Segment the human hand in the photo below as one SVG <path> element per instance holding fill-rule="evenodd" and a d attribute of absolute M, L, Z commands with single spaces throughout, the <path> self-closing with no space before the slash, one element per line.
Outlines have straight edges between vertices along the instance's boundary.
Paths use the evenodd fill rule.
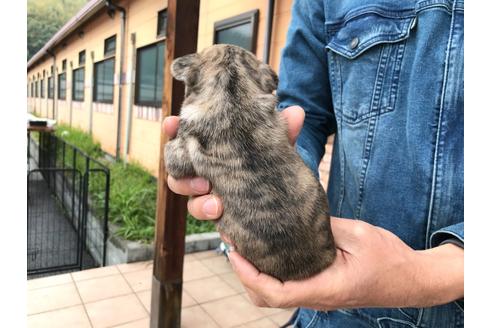
<path fill-rule="evenodd" d="M 211 187 L 210 182 L 201 177 L 188 177 L 180 179 L 176 179 L 169 175 L 167 181 L 169 188 L 175 193 L 188 196 L 193 196 L 188 201 L 188 211 L 196 218 L 202 220 L 213 220 L 217 219 L 222 215 L 223 207 L 221 199 L 215 195 L 210 194 Z M 304 112 L 302 108 L 298 106 L 292 106 L 287 108 L 280 113 L 281 117 L 287 121 L 289 142 L 293 145 L 302 127 L 304 120 Z M 164 133 L 172 139 L 176 136 L 179 125 L 179 117 L 175 116 L 169 116 L 164 119 L 163 124 Z"/>
<path fill-rule="evenodd" d="M 259 271 L 250 263 L 235 251 L 229 252 L 229 258 L 236 274 L 246 289 L 252 302 L 258 306 L 283 308 L 302 307 L 323 310 L 332 310 L 342 308 L 377 307 L 424 307 L 447 303 L 463 297 L 463 250 L 455 245 L 447 244 L 424 251 L 414 251 L 395 235 L 391 232 L 362 221 L 331 217 L 331 223 L 337 249 L 336 261 L 324 271 L 306 280 L 282 282 Z"/>

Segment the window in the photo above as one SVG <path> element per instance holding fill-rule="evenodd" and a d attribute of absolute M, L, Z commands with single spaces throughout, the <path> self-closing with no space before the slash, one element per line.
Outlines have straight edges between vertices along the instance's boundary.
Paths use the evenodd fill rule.
<path fill-rule="evenodd" d="M 49 99 L 53 99 L 54 97 L 54 90 L 53 81 L 53 77 L 48 77 L 48 97 Z"/>
<path fill-rule="evenodd" d="M 158 37 L 165 36 L 166 36 L 167 18 L 167 10 L 165 9 L 158 12 L 158 16 L 157 35 Z"/>
<path fill-rule="evenodd" d="M 66 69 L 66 59 L 62 61 L 62 71 L 64 72 Z"/>
<path fill-rule="evenodd" d="M 40 97 L 43 98 L 44 98 L 44 80 L 43 78 L 40 82 Z"/>
<path fill-rule="evenodd" d="M 214 44 L 233 44 L 244 48 L 254 53 L 256 52 L 257 35 L 258 25 L 258 10 L 254 10 L 231 18 L 214 23 Z"/>
<path fill-rule="evenodd" d="M 165 46 L 164 42 L 159 42 L 159 43 L 144 47 L 137 50 L 136 86 L 135 93 L 135 103 L 138 105 L 161 107 L 162 103 L 163 76 L 164 58 L 164 52 Z"/>
<path fill-rule="evenodd" d="M 84 76 L 85 70 L 83 67 L 72 71 L 74 72 L 73 73 L 72 88 L 72 99 L 76 101 L 83 101 L 84 99 Z"/>
<path fill-rule="evenodd" d="M 85 50 L 84 50 L 80 52 L 79 53 L 79 66 L 80 66 L 85 64 L 85 60 L 86 56 L 85 55 Z"/>
<path fill-rule="evenodd" d="M 116 48 L 116 35 L 106 39 L 104 42 L 104 56 L 110 56 L 115 54 Z"/>
<path fill-rule="evenodd" d="M 36 81 L 35 84 L 35 96 L 37 99 L 38 95 L 39 84 L 38 82 L 40 81 Z"/>
<path fill-rule="evenodd" d="M 31 93 L 30 94 L 31 98 L 34 97 L 34 82 L 31 82 Z"/>
<path fill-rule="evenodd" d="M 114 65 L 115 61 L 113 57 L 109 59 L 105 60 L 94 64 L 94 77 L 95 81 L 94 85 L 93 100 L 96 102 L 100 102 L 113 103 L 113 96 L 114 88 L 113 84 L 114 74 Z"/>
<path fill-rule="evenodd" d="M 58 99 L 65 100 L 66 98 L 66 73 L 62 73 L 58 75 Z"/>
<path fill-rule="evenodd" d="M 54 67 L 55 66 L 51 65 L 50 69 L 52 76 L 54 72 Z"/>

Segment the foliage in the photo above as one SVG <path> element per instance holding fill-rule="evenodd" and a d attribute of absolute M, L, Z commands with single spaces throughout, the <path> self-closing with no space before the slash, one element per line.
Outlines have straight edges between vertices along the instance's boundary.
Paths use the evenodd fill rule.
<path fill-rule="evenodd" d="M 46 42 L 73 16 L 77 13 L 80 8 L 86 3 L 86 0 L 28 0 L 27 5 L 27 52 L 28 60 L 38 51 L 39 51 Z"/>
<path fill-rule="evenodd" d="M 95 142 L 92 137 L 80 130 L 63 125 L 59 125 L 56 131 L 56 135 L 87 153 L 110 168 L 110 186 L 109 221 L 119 226 L 117 234 L 129 240 L 137 240 L 145 242 L 153 242 L 154 234 L 157 188 L 156 179 L 137 163 L 126 164 L 121 161 L 111 162 L 104 159 L 100 144 Z M 103 214 L 105 176 L 103 174 L 91 173 L 89 188 L 90 197 L 95 214 L 99 216 Z M 215 231 L 215 225 L 210 222 L 197 220 L 188 213 L 186 234 Z M 76 167 L 83 172 L 85 168 L 85 162 L 79 157 L 76 161 Z M 70 163 L 74 155 L 66 154 L 66 162 Z"/>
<path fill-rule="evenodd" d="M 188 213 L 187 215 L 186 234 L 191 234 L 208 232 L 215 231 L 215 224 L 209 221 L 204 221 L 198 220 Z"/>
<path fill-rule="evenodd" d="M 71 128 L 67 125 L 58 125 L 57 129 L 55 130 L 55 134 L 70 144 L 74 145 L 83 151 L 91 157 L 96 158 L 100 158 L 103 154 L 100 144 L 93 139 L 90 135 L 79 129 Z"/>

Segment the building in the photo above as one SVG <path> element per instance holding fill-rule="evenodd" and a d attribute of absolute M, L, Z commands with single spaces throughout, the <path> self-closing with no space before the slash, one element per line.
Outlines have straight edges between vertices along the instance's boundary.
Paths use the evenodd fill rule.
<path fill-rule="evenodd" d="M 162 87 L 166 40 L 167 0 L 124 0 L 118 1 L 90 0 L 74 17 L 61 28 L 27 64 L 28 110 L 40 116 L 52 118 L 91 133 L 101 144 L 103 150 L 111 156 L 139 163 L 157 177 L 162 113 Z M 201 0 L 197 51 L 216 43 L 233 43 L 247 48 L 278 71 L 281 51 L 284 44 L 290 19 L 291 0 Z"/>

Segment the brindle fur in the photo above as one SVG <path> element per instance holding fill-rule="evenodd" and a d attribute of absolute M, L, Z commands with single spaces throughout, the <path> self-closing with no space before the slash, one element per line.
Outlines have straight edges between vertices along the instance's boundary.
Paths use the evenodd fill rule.
<path fill-rule="evenodd" d="M 215 45 L 200 52 L 176 59 L 172 64 L 172 73 L 175 78 L 184 82 L 186 86 L 186 95 L 182 106 L 179 130 L 176 138 L 166 144 L 165 160 L 168 173 L 177 178 L 189 176 L 201 176 L 211 181 L 213 193 L 221 197 L 224 207 L 223 215 L 216 228 L 234 241 L 237 251 L 256 266 L 259 270 L 283 281 L 304 279 L 322 271 L 334 261 L 336 253 L 329 220 L 327 198 L 320 184 L 289 143 L 286 124 L 275 109 L 278 99 L 271 93 L 277 88 L 277 76 L 269 66 L 262 63 L 251 53 L 239 47 L 228 45 Z"/>

